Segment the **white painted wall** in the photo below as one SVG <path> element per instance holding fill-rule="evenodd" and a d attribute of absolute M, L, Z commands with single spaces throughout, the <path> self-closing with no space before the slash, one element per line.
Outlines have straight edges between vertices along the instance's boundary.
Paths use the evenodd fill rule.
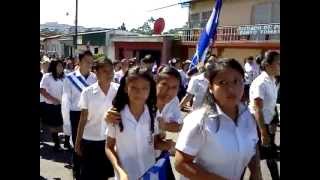
<path fill-rule="evenodd" d="M 44 44 L 45 44 L 45 50 L 46 52 L 51 51 L 55 51 L 57 53 L 58 57 L 62 57 L 64 53 L 63 48 L 63 46 L 58 39 L 59 38 L 54 38 L 56 39 L 47 39 Z"/>
<path fill-rule="evenodd" d="M 105 55 L 112 60 L 116 59 L 115 58 L 115 49 L 113 41 L 113 39 L 117 37 L 130 36 L 136 36 L 139 34 L 135 33 L 129 32 L 121 30 L 113 30 L 106 32 L 106 44 L 104 52 Z"/>

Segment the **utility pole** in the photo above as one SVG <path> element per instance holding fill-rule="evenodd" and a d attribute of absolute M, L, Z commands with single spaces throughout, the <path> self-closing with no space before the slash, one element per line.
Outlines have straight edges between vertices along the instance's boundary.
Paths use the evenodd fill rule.
<path fill-rule="evenodd" d="M 76 0 L 76 8 L 75 23 L 75 43 L 74 41 L 75 45 L 75 50 L 77 50 L 77 46 L 78 32 L 78 28 L 77 30 L 78 26 L 78 0 Z"/>

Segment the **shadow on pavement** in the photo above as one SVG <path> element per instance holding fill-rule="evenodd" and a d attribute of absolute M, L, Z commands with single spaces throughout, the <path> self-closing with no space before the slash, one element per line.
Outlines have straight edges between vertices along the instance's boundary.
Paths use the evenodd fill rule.
<path fill-rule="evenodd" d="M 68 169 L 72 169 L 72 165 L 70 164 L 66 164 L 68 165 L 63 166 Z"/>
<path fill-rule="evenodd" d="M 56 153 L 53 149 L 53 146 L 51 146 L 45 143 L 41 143 L 42 147 L 40 147 L 40 158 L 48 160 L 51 160 L 60 163 L 65 163 L 70 164 L 72 163 L 71 159 L 72 157 L 72 153 L 69 151 L 65 151 L 65 150 L 57 152 Z"/>
<path fill-rule="evenodd" d="M 72 152 L 70 151 L 62 150 L 64 151 L 55 152 L 53 149 L 53 145 L 50 145 L 47 143 L 51 142 L 51 138 L 49 134 L 47 129 L 43 129 L 45 130 L 41 133 L 40 134 L 40 158 L 48 160 L 51 160 L 60 163 L 64 163 L 71 164 L 72 162 Z M 41 180 L 41 175 L 40 178 Z M 68 168 L 67 166 L 66 168 Z M 61 145 L 62 147 L 62 144 Z"/>
<path fill-rule="evenodd" d="M 47 180 L 47 179 L 41 176 L 40 175 L 40 180 Z M 53 178 L 53 180 L 61 180 L 61 178 Z"/>

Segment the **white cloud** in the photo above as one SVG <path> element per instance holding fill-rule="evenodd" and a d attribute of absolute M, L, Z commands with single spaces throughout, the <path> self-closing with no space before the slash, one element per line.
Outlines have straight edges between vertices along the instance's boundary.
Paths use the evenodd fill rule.
<path fill-rule="evenodd" d="M 188 19 L 188 8 L 183 8 L 179 5 L 178 5 L 160 10 L 149 12 L 147 11 L 149 10 L 177 3 L 180 1 L 178 0 L 78 0 L 79 4 L 78 9 L 78 24 L 87 27 L 102 27 L 115 28 L 120 26 L 124 22 L 125 22 L 127 29 L 135 28 L 143 24 L 146 20 L 152 16 L 155 18 L 164 17 L 166 24 L 165 30 L 168 30 L 172 28 L 183 26 Z M 40 0 L 40 23 L 51 22 L 56 22 L 70 24 L 74 24 L 75 14 L 75 4 L 76 0 Z M 69 16 L 65 16 L 68 11 Z"/>

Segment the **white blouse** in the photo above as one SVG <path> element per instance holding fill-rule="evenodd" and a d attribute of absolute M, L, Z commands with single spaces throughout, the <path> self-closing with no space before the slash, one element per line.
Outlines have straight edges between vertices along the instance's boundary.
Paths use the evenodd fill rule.
<path fill-rule="evenodd" d="M 246 63 L 244 67 L 245 73 L 245 84 L 251 84 L 256 77 L 260 74 L 260 69 L 258 65 L 254 62 L 252 64 Z"/>
<path fill-rule="evenodd" d="M 114 73 L 114 82 L 119 83 L 120 83 L 121 78 L 125 75 L 124 74 L 122 70 L 120 70 Z"/>
<path fill-rule="evenodd" d="M 63 79 L 59 79 L 55 80 L 52 75 L 52 73 L 48 73 L 44 74 L 42 79 L 40 83 L 40 88 L 42 88 L 46 90 L 50 95 L 56 98 L 61 102 L 63 90 Z M 48 104 L 52 104 L 54 103 L 49 100 L 50 99 L 44 98 L 44 101 Z"/>
<path fill-rule="evenodd" d="M 158 109 L 156 115 L 156 120 L 160 120 L 158 118 L 162 117 L 165 122 L 167 123 L 174 122 L 180 124 L 184 123 L 182 118 L 179 104 L 179 100 L 178 97 L 176 97 L 174 98 L 164 106 L 161 112 Z M 157 157 L 159 157 L 161 153 L 161 151 L 160 150 L 156 150 Z M 165 134 L 165 131 L 164 131 L 160 129 L 159 128 L 159 132 Z M 159 124 L 159 121 L 158 122 Z"/>
<path fill-rule="evenodd" d="M 255 155 L 256 149 L 256 145 L 258 141 L 256 123 L 249 111 L 242 105 L 239 105 L 239 115 L 237 120 L 237 124 L 221 110 L 219 106 L 217 106 L 217 114 L 209 114 L 204 118 L 205 108 L 201 108 L 193 112 L 186 117 L 175 148 L 187 154 L 195 157 L 195 163 L 199 165 L 209 172 L 214 173 L 228 179 L 235 180 L 239 180 L 245 168 L 251 159 Z M 181 179 L 186 179 L 185 177 L 181 176 Z"/>
<path fill-rule="evenodd" d="M 83 90 L 80 97 L 79 104 L 79 108 L 88 110 L 88 115 L 87 122 L 84 128 L 83 139 L 97 141 L 105 140 L 106 122 L 104 121 L 105 113 L 112 105 L 113 100 L 116 95 L 119 85 L 115 83 L 111 82 L 106 96 L 104 92 L 103 92 L 97 82 Z"/>
<path fill-rule="evenodd" d="M 178 97 L 174 97 L 173 99 L 164 106 L 161 112 L 158 109 L 157 113 L 157 117 L 163 117 L 165 122 L 175 122 L 181 124 L 182 124 L 181 112 L 180 110 L 179 101 Z"/>
<path fill-rule="evenodd" d="M 121 164 L 124 169 L 127 173 L 130 180 L 136 180 L 140 177 L 151 167 L 155 164 L 155 152 L 153 140 L 154 135 L 158 133 L 158 125 L 155 120 L 154 134 L 151 135 L 150 128 L 150 118 L 149 111 L 146 105 L 145 105 L 143 114 L 140 117 L 138 121 L 135 118 L 130 111 L 130 110 L 127 104 L 124 109 L 120 112 L 121 118 L 123 125 L 123 130 L 121 133 L 118 125 L 109 124 L 106 131 L 106 135 L 116 139 L 116 152 L 119 158 Z M 117 173 L 115 173 L 116 180 L 120 178 Z"/>
<path fill-rule="evenodd" d="M 201 73 L 201 74 L 194 76 L 191 78 L 186 91 L 191 94 L 194 95 L 192 108 L 195 109 L 200 108 L 205 97 L 205 95 L 208 89 L 209 81 L 205 78 L 204 73 Z"/>
<path fill-rule="evenodd" d="M 250 101 L 249 106 L 250 110 L 253 115 L 255 111 L 254 108 L 254 100 L 257 98 L 261 98 L 263 101 L 263 112 L 264 120 L 266 124 L 270 124 L 275 114 L 275 110 L 278 92 L 277 94 L 277 88 L 275 83 L 275 79 L 271 77 L 264 71 L 251 83 L 250 90 L 249 89 L 250 94 L 249 95 Z"/>

